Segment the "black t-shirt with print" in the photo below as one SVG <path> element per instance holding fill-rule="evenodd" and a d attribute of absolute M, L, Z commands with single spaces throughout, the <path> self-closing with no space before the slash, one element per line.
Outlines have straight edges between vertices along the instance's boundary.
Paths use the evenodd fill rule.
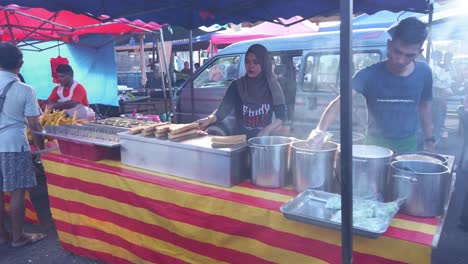
<path fill-rule="evenodd" d="M 234 114 L 239 128 L 238 134 L 246 134 L 248 138 L 255 137 L 262 129 L 271 124 L 273 114 L 274 112 L 276 118 L 281 120 L 286 121 L 287 117 L 287 109 L 285 104 L 277 105 L 273 105 L 271 95 L 263 99 L 256 104 L 244 104 L 239 96 L 237 84 L 234 80 L 228 88 L 222 101 L 215 113 L 217 120 L 222 120 L 234 110 Z"/>

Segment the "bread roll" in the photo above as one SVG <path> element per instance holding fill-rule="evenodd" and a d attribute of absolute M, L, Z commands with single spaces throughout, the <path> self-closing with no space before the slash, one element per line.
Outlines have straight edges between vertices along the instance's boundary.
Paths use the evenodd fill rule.
<path fill-rule="evenodd" d="M 168 134 L 169 139 L 176 139 L 184 137 L 191 136 L 197 134 L 197 129 L 193 129 L 191 130 L 190 130 L 183 132 L 175 134 L 172 133 L 172 132 Z"/>
<path fill-rule="evenodd" d="M 175 135 L 176 134 L 182 133 L 186 131 L 192 130 L 193 129 L 197 129 L 199 125 L 197 124 L 199 123 L 191 123 L 187 124 L 172 124 L 169 129 L 171 134 Z"/>

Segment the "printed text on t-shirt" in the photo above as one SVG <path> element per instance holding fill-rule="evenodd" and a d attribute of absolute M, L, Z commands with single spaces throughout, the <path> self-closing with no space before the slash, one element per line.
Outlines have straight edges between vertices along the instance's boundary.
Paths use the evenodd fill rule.
<path fill-rule="evenodd" d="M 269 112 L 271 105 L 269 104 L 261 104 L 258 108 L 254 109 L 249 107 L 250 106 L 243 105 L 243 125 L 246 127 L 254 128 L 265 127 L 269 118 L 270 113 Z"/>

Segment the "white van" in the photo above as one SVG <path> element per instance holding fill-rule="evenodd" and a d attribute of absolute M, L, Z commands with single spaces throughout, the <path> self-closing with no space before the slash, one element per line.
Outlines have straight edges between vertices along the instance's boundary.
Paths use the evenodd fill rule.
<path fill-rule="evenodd" d="M 202 66 L 203 67 L 177 90 L 177 102 L 176 114 L 179 122 L 190 122 L 210 114 L 220 103 L 227 88 L 233 79 L 239 78 L 245 74 L 245 68 L 244 63 L 245 53 L 250 46 L 257 43 L 265 46 L 273 57 L 275 65 L 274 70 L 279 82 L 283 89 L 287 103 L 291 135 L 303 139 L 316 125 L 327 104 L 339 94 L 339 32 L 327 32 L 260 39 L 240 42 L 228 46 Z M 386 58 L 386 46 L 389 36 L 386 29 L 366 29 L 353 31 L 353 60 L 354 72 Z M 357 132 L 365 133 L 367 114 L 363 96 L 353 99 L 356 105 L 353 122 Z M 219 134 L 229 134 L 234 125 L 234 117 L 223 120 L 210 129 Z M 338 129 L 339 122 L 335 122 L 334 129 Z"/>

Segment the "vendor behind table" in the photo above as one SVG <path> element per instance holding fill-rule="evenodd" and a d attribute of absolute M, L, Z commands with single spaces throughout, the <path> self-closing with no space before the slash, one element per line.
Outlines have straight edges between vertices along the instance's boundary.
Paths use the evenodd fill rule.
<path fill-rule="evenodd" d="M 367 144 L 377 145 L 391 149 L 396 152 L 417 151 L 416 132 L 420 121 L 425 136 L 424 141 L 426 150 L 434 151 L 434 138 L 432 134 L 431 109 L 430 103 L 432 99 L 432 79 L 431 70 L 426 63 L 416 61 L 417 56 L 421 54 L 423 50 L 422 46 L 427 36 L 426 24 L 413 17 L 402 19 L 398 25 L 389 31 L 392 38 L 387 41 L 388 59 L 369 66 L 355 74 L 352 81 L 353 95 L 360 93 L 365 97 L 369 114 L 368 127 Z M 308 140 L 310 145 L 315 145 L 323 143 L 326 137 L 325 131 L 330 127 L 340 111 L 340 97 L 338 96 L 326 109 L 317 127 L 310 134 Z"/>
<path fill-rule="evenodd" d="M 215 123 L 224 119 L 233 109 L 237 124 L 237 131 L 233 134 L 246 134 L 248 138 L 259 136 L 268 136 L 274 131 L 282 127 L 287 118 L 287 111 L 283 92 L 273 73 L 270 54 L 264 46 L 259 44 L 254 44 L 248 48 L 245 59 L 246 75 L 232 82 L 228 88 L 219 107 L 210 116 L 198 120 L 199 128 L 203 130 Z"/>
<path fill-rule="evenodd" d="M 76 116 L 77 119 L 94 119 L 94 111 L 89 106 L 86 90 L 83 86 L 74 79 L 74 73 L 72 67 L 67 64 L 60 64 L 56 69 L 59 85 L 54 88 L 48 99 L 44 101 L 40 101 L 41 106 L 56 110 L 65 110 L 66 113 L 71 116 Z"/>

